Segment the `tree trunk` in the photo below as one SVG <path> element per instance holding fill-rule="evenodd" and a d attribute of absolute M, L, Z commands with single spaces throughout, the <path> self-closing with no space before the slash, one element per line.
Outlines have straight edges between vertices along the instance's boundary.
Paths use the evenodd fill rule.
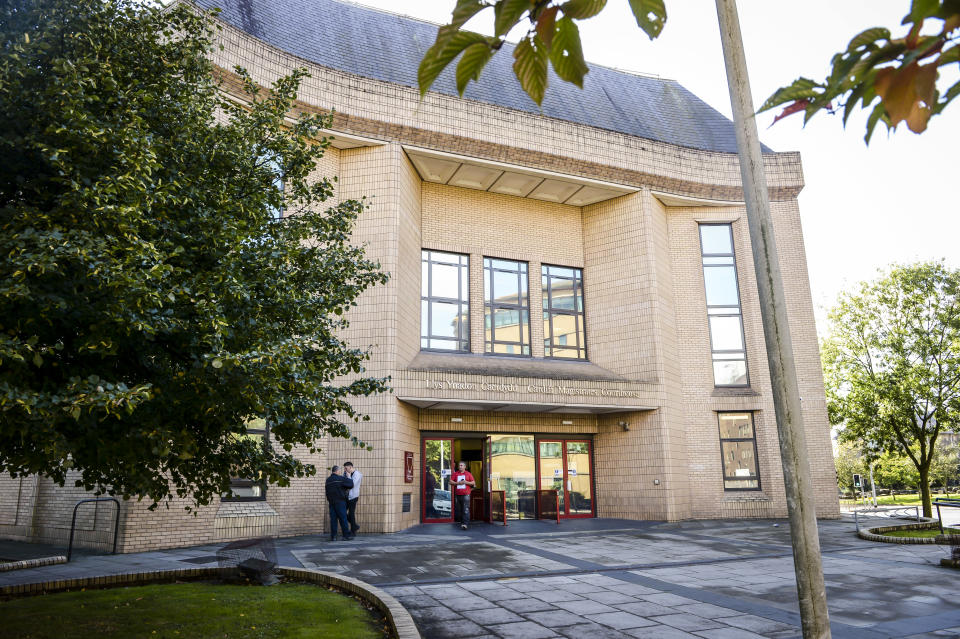
<path fill-rule="evenodd" d="M 932 517 L 932 509 L 930 489 L 929 478 L 929 466 L 923 466 L 918 468 L 920 478 L 919 485 L 924 517 Z"/>

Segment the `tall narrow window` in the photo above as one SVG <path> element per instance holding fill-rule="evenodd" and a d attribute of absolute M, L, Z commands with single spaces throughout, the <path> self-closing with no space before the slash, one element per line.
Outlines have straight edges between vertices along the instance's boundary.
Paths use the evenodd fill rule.
<path fill-rule="evenodd" d="M 422 250 L 421 347 L 426 350 L 469 352 L 469 256 L 435 251 Z"/>
<path fill-rule="evenodd" d="M 581 269 L 542 265 L 543 318 L 544 322 L 544 352 L 546 357 L 576 359 L 586 359 L 586 347 L 584 323 L 584 311 Z"/>
<path fill-rule="evenodd" d="M 529 308 L 528 291 L 528 264 L 523 262 L 484 258 L 485 326 L 485 352 L 495 354 L 530 356 Z"/>
<path fill-rule="evenodd" d="M 749 384 L 748 376 L 739 292 L 732 237 L 732 228 L 730 224 L 701 224 L 700 235 L 703 269 L 715 384 L 717 386 L 745 386 Z"/>
<path fill-rule="evenodd" d="M 759 490 L 760 486 L 757 457 L 757 446 L 752 413 L 726 413 L 722 412 L 718 414 L 724 485 L 724 490 Z"/>

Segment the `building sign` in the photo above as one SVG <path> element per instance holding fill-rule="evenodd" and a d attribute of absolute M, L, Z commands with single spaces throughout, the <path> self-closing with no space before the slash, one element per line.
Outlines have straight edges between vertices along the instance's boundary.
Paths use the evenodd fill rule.
<path fill-rule="evenodd" d="M 513 384 L 465 382 L 446 380 L 432 380 L 426 382 L 426 388 L 430 390 L 447 391 L 477 391 L 494 395 L 513 394 L 535 394 L 557 396 L 640 398 L 641 392 L 607 388 L 591 388 L 579 386 L 569 386 L 549 381 L 530 384 Z"/>
<path fill-rule="evenodd" d="M 414 479 L 414 453 L 410 451 L 405 451 L 404 454 L 405 483 L 413 483 Z"/>

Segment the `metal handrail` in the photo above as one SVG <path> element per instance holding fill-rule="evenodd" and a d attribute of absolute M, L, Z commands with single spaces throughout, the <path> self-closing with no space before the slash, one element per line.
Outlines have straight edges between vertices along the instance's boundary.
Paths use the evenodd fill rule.
<path fill-rule="evenodd" d="M 853 512 L 855 519 L 855 523 L 857 532 L 860 532 L 859 513 L 876 512 L 891 512 L 899 510 L 907 511 L 912 508 L 916 512 L 914 517 L 919 524 L 921 518 L 919 508 L 918 506 L 895 506 L 893 507 L 883 507 L 859 509 L 854 509 Z"/>
<path fill-rule="evenodd" d="M 78 508 L 84 503 L 101 502 L 113 502 L 116 506 L 113 545 L 112 554 L 116 554 L 117 550 L 118 532 L 119 522 L 120 506 L 119 501 L 115 498 L 92 498 L 78 501 L 73 510 L 73 512 L 67 558 L 67 562 L 71 560 Z"/>
<path fill-rule="evenodd" d="M 933 500 L 932 504 L 937 506 L 938 519 L 940 534 L 944 534 L 941 512 L 940 507 L 942 506 L 960 508 L 960 499 L 946 498 Z"/>

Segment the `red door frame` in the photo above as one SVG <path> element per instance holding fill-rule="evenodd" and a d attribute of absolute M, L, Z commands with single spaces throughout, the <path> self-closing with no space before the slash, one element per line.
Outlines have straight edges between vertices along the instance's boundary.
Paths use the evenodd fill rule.
<path fill-rule="evenodd" d="M 565 497 L 563 501 L 563 510 L 559 515 L 561 519 L 588 518 L 595 517 L 596 508 L 595 499 L 595 486 L 593 468 L 593 452 L 592 439 L 582 439 L 536 438 L 535 443 L 535 453 L 537 491 L 541 490 L 540 453 L 540 442 L 561 443 L 563 474 L 563 482 Z M 567 487 L 568 477 L 567 450 L 566 446 L 567 442 L 586 443 L 588 447 L 588 459 L 590 470 L 591 510 L 589 514 L 569 514 L 570 504 L 569 491 Z"/>
<path fill-rule="evenodd" d="M 425 494 L 426 483 L 425 479 L 427 471 L 426 457 L 425 452 L 427 441 L 447 441 L 449 444 L 449 467 L 452 474 L 454 452 L 453 447 L 454 437 L 421 437 L 421 458 L 423 461 L 421 479 L 421 521 L 424 523 L 450 523 L 454 521 L 454 516 L 453 491 L 451 490 L 451 504 L 450 516 L 447 518 L 439 518 L 427 519 L 427 514 L 426 492 Z M 441 489 L 443 478 L 440 478 L 441 483 L 437 489 Z"/>

